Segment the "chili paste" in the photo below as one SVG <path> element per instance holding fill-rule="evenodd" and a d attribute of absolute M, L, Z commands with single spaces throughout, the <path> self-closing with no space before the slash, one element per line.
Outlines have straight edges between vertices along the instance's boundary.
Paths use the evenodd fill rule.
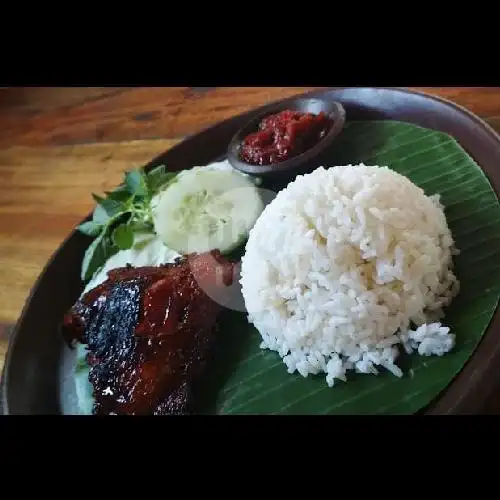
<path fill-rule="evenodd" d="M 250 164 L 257 165 L 267 165 L 284 161 L 302 153 L 316 145 L 329 131 L 333 123 L 330 117 L 323 112 L 317 114 L 288 110 L 265 117 L 260 123 L 257 131 L 248 135 L 243 141 L 240 150 L 240 159 Z"/>

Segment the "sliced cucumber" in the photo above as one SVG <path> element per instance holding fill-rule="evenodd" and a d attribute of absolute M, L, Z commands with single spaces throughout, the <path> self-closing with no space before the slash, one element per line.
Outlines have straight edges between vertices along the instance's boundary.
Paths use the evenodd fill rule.
<path fill-rule="evenodd" d="M 223 253 L 228 253 L 243 243 L 263 209 L 263 203 L 256 187 L 249 178 L 235 171 L 212 170 L 201 167 L 184 172 L 153 201 L 153 218 L 156 232 L 166 246 L 182 254 L 197 253 L 218 249 Z"/>
<path fill-rule="evenodd" d="M 93 393 L 93 388 L 89 380 L 90 369 L 87 363 L 86 358 L 87 351 L 86 346 L 82 344 L 78 344 L 77 348 L 75 369 L 74 373 L 75 387 L 79 411 L 82 415 L 88 415 L 92 414 L 94 402 Z"/>

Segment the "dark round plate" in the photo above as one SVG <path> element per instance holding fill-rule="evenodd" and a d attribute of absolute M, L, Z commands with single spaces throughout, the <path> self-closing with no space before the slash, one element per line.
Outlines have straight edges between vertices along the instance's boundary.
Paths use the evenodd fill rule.
<path fill-rule="evenodd" d="M 47 264 L 34 286 L 15 329 L 8 352 L 4 372 L 3 410 L 5 414 L 62 414 L 61 387 L 63 365 L 67 365 L 67 350 L 58 334 L 58 326 L 63 315 L 78 297 L 83 287 L 79 277 L 81 261 L 89 239 L 74 231 L 64 242 Z M 441 99 L 401 89 L 375 88 L 343 88 L 309 93 L 303 97 L 322 98 L 339 102 L 345 107 L 347 120 L 387 119 L 404 121 L 445 132 L 453 136 L 484 170 L 498 196 L 500 188 L 500 137 L 483 121 L 463 108 Z M 500 315 L 498 307 L 489 327 L 473 356 L 444 392 L 423 412 L 427 414 L 462 413 L 480 412 L 487 397 L 500 381 Z M 277 104 L 271 104 L 222 122 L 187 139 L 147 164 L 148 169 L 163 163 L 178 170 L 208 163 L 222 158 L 233 135 L 250 119 Z"/>

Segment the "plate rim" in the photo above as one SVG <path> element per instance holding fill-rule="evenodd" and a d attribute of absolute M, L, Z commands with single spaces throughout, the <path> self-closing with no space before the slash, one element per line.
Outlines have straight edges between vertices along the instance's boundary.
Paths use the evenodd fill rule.
<path fill-rule="evenodd" d="M 470 399 L 470 389 L 478 378 L 493 377 L 495 372 L 492 360 L 500 356 L 500 342 L 495 346 L 493 342 L 484 342 L 494 337 L 488 335 L 494 326 L 495 319 L 500 322 L 500 301 L 498 301 L 487 328 L 472 354 L 446 387 L 438 394 L 436 399 L 417 412 L 429 415 L 446 414 L 452 414 L 464 407 Z M 282 99 L 277 99 L 199 129 L 194 133 L 187 136 L 169 149 L 157 155 L 143 165 L 146 170 L 157 164 L 163 156 L 178 148 L 186 141 L 217 127 L 228 126 L 232 123 L 262 112 L 269 108 L 299 97 L 318 97 L 333 92 L 357 90 L 380 90 L 392 93 L 406 94 L 412 96 L 418 96 L 452 109 L 462 115 L 481 129 L 496 142 L 500 152 L 500 135 L 483 119 L 465 107 L 449 99 L 431 94 L 427 92 L 401 87 L 328 87 L 296 94 Z M 29 313 L 32 300 L 47 272 L 62 251 L 63 253 L 68 241 L 77 233 L 76 226 L 63 240 L 48 259 L 31 287 L 19 316 L 12 328 L 2 371 L 1 398 L 1 404 L 4 415 L 11 415 L 8 396 L 10 375 L 14 357 L 15 348 L 26 317 Z M 482 346 L 485 352 L 490 348 L 487 366 L 480 372 L 474 371 L 469 379 L 469 390 L 460 395 L 457 391 L 457 378 L 463 379 L 470 361 Z M 496 187 L 494 180 L 485 170 L 482 165 L 475 160 L 481 170 L 487 178 L 498 200 L 500 200 L 500 181 Z M 482 390 L 482 398 L 484 401 L 491 391 Z M 446 132 L 455 139 L 460 146 L 466 149 L 453 134 Z M 91 211 L 81 222 L 88 220 L 92 213 Z M 500 382 L 500 373 L 494 378 Z"/>

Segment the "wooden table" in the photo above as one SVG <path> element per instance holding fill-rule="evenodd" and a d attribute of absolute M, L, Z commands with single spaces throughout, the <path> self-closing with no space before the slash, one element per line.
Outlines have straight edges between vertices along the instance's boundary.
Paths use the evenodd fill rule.
<path fill-rule="evenodd" d="M 10 327 L 16 322 L 30 289 L 46 262 L 70 231 L 94 207 L 90 192 L 101 192 L 119 183 L 125 170 L 142 165 L 156 155 L 168 149 L 188 135 L 222 120 L 273 100 L 286 97 L 312 88 L 102 88 L 0 88 L 0 284 L 0 370 L 3 365 Z M 466 107 L 484 119 L 500 133 L 500 88 L 424 88 L 419 90 L 447 98 Z M 489 412 L 500 413 L 500 396 L 497 403 L 494 397 L 488 405 Z"/>

